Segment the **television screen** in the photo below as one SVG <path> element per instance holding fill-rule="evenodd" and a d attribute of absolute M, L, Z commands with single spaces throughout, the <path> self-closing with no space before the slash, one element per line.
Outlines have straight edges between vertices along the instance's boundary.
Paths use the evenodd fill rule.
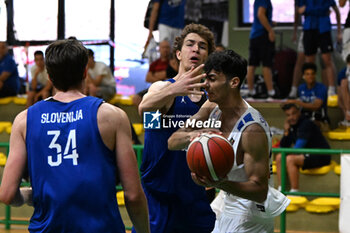
<path fill-rule="evenodd" d="M 272 19 L 279 25 L 292 25 L 294 22 L 294 1 L 290 0 L 289 1 L 283 0 L 271 0 L 273 8 L 273 15 Z M 238 9 L 239 13 L 239 26 L 251 26 L 252 22 L 253 22 L 254 0 L 240 0 Z M 348 0 L 344 7 L 338 7 L 340 11 L 341 17 L 341 23 L 344 24 L 349 10 L 349 5 Z M 336 17 L 334 11 L 332 10 L 330 15 L 332 24 L 336 25 Z M 338 0 L 334 1 L 338 4 Z"/>

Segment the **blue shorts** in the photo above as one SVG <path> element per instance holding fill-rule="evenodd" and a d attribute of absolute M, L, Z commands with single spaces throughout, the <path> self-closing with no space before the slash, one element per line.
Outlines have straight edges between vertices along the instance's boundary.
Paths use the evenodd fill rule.
<path fill-rule="evenodd" d="M 214 213 L 211 209 L 209 203 L 205 195 L 203 199 L 198 199 L 191 203 L 184 204 L 175 197 L 170 199 L 166 198 L 159 198 L 155 195 L 149 192 L 144 187 L 144 190 L 148 203 L 150 223 L 151 232 L 158 233 L 211 233 L 214 227 L 216 218 Z M 135 233 L 134 228 L 131 232 Z"/>

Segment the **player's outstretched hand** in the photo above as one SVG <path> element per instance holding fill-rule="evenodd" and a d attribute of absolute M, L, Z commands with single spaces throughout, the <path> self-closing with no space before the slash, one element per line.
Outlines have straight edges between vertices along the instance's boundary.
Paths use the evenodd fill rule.
<path fill-rule="evenodd" d="M 193 67 L 188 71 L 183 74 L 178 78 L 176 82 L 171 85 L 172 92 L 176 94 L 177 95 L 183 96 L 191 94 L 196 95 L 202 95 L 205 93 L 202 91 L 200 91 L 200 88 L 204 88 L 206 84 L 200 81 L 206 77 L 206 75 L 203 71 L 204 64 L 201 65 L 195 68 Z"/>

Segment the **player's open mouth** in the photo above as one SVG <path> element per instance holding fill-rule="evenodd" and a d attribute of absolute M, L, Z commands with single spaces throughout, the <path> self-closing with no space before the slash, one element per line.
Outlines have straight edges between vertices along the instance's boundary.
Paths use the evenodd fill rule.
<path fill-rule="evenodd" d="M 196 57 L 192 57 L 191 56 L 190 61 L 193 62 L 197 63 L 199 60 L 200 59 Z"/>

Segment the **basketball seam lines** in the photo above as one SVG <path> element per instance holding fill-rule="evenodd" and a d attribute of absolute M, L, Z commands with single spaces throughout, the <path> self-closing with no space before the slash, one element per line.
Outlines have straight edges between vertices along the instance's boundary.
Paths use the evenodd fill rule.
<path fill-rule="evenodd" d="M 204 146 L 203 144 L 202 144 L 205 157 L 209 171 L 214 181 L 218 181 L 219 180 L 217 176 L 213 167 L 213 166 L 210 156 L 209 152 L 208 145 L 209 138 L 207 137 L 206 136 L 207 141 Z"/>

